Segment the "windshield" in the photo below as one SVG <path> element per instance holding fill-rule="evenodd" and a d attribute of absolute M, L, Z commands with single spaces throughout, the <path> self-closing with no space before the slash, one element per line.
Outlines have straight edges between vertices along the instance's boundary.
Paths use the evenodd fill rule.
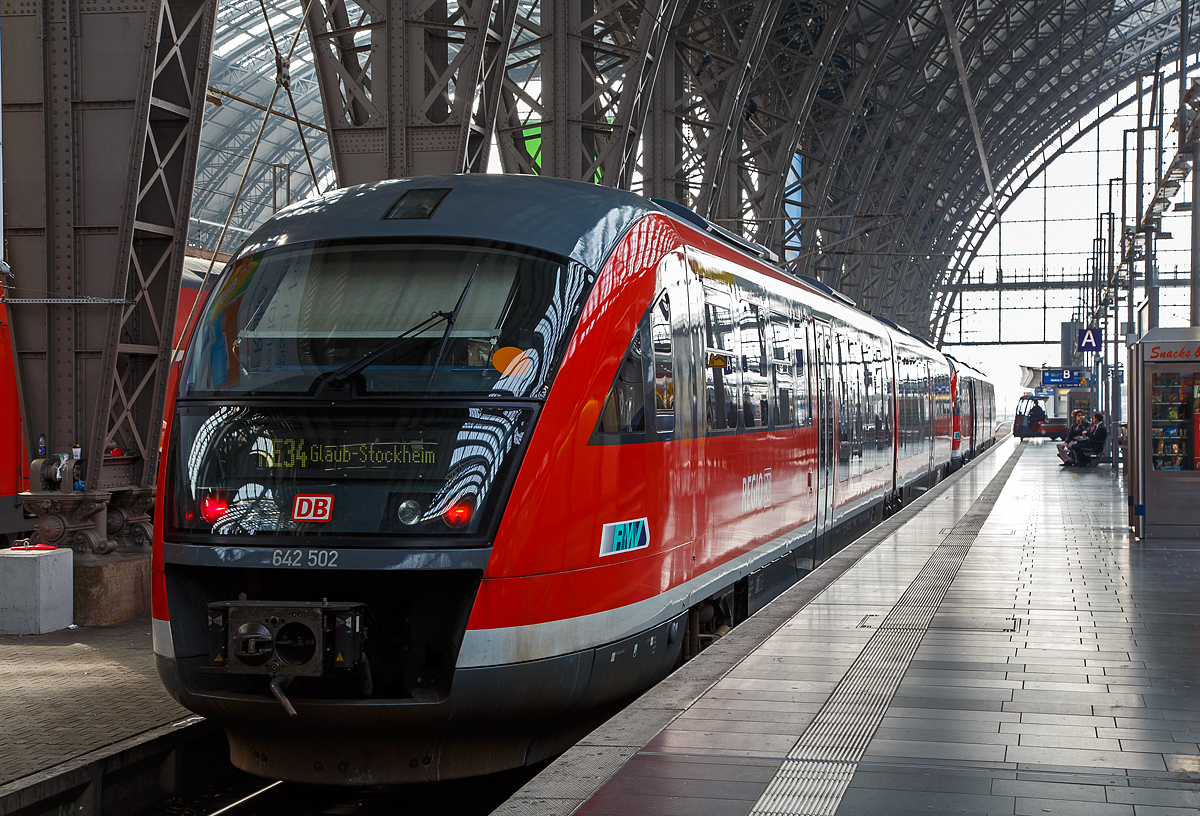
<path fill-rule="evenodd" d="M 180 396 L 320 393 L 326 374 L 353 375 L 355 392 L 378 395 L 468 395 L 543 398 L 567 345 L 570 330 L 590 289 L 593 275 L 577 263 L 499 248 L 443 244 L 376 243 L 361 244 L 299 245 L 249 255 L 234 264 L 207 305 L 193 337 Z"/>
<path fill-rule="evenodd" d="M 179 407 L 171 434 L 167 526 L 172 532 L 219 536 L 381 536 L 385 539 L 479 534 L 489 526 L 531 423 L 533 409 L 505 407 L 381 407 L 349 403 L 339 406 L 313 406 L 304 410 L 234 406 Z"/>

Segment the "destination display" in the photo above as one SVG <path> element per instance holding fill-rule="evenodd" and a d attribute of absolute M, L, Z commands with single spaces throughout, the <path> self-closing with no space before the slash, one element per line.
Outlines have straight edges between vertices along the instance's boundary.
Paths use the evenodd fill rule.
<path fill-rule="evenodd" d="M 328 440 L 300 437 L 264 438 L 257 441 L 252 452 L 256 469 L 268 471 L 306 471 L 345 474 L 357 470 L 386 470 L 390 471 L 437 465 L 436 443 L 427 441 L 381 441 L 332 443 Z"/>
<path fill-rule="evenodd" d="M 473 534 L 494 510 L 496 486 L 505 485 L 534 414 L 527 407 L 388 405 L 359 405 L 250 408 L 183 404 L 177 410 L 167 491 L 173 503 L 172 531 L 224 536 L 279 535 L 315 536 L 344 534 L 394 536 Z"/>

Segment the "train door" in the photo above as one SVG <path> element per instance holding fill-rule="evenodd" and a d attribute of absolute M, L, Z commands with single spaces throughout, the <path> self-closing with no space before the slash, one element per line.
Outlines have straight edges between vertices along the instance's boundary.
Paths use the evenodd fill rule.
<path fill-rule="evenodd" d="M 671 253 L 660 262 L 659 285 L 662 290 L 652 309 L 650 328 L 654 366 L 654 398 L 656 409 L 656 437 L 663 441 L 672 441 L 669 468 L 672 474 L 670 488 L 661 499 L 664 518 L 664 538 L 686 547 L 686 556 L 681 555 L 674 565 L 672 580 L 690 579 L 696 531 L 697 497 L 702 491 L 697 424 L 698 403 L 694 361 L 699 359 L 696 300 L 699 288 L 681 251 Z"/>
<path fill-rule="evenodd" d="M 936 420 L 937 402 L 935 393 L 934 372 L 932 366 L 926 361 L 923 367 L 925 372 L 924 385 L 924 403 L 927 414 L 926 435 L 929 454 L 926 472 L 932 474 L 935 467 L 937 444 L 937 435 Z"/>
<path fill-rule="evenodd" d="M 831 532 L 833 519 L 836 452 L 837 438 L 834 412 L 833 353 L 831 328 L 827 322 L 816 320 L 815 325 L 815 343 L 817 422 L 818 426 L 817 505 L 815 533 L 814 560 L 819 563 L 829 556 L 831 549 Z"/>
<path fill-rule="evenodd" d="M 973 378 L 967 379 L 968 393 L 968 404 L 971 417 L 970 424 L 970 443 L 967 451 L 970 458 L 976 454 L 976 448 L 980 439 L 980 424 L 979 411 L 976 398 L 976 382 Z"/>

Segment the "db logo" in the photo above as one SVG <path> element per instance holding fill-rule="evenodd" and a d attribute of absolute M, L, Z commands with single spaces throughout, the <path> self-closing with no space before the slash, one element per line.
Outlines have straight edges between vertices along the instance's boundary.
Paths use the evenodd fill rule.
<path fill-rule="evenodd" d="M 331 518 L 333 495 L 297 495 L 294 501 L 292 513 L 292 521 L 299 522 L 328 522 Z"/>

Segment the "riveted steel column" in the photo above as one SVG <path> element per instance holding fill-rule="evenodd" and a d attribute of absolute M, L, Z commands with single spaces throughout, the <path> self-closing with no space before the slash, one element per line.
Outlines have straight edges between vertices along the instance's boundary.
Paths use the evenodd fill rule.
<path fill-rule="evenodd" d="M 740 42 L 736 61 L 720 76 L 718 84 L 720 101 L 706 153 L 703 177 L 696 201 L 696 211 L 707 217 L 729 217 L 736 214 L 736 184 L 722 196 L 729 166 L 741 152 L 742 131 L 741 124 L 749 93 L 774 22 L 780 11 L 780 6 L 769 2 L 755 3 Z"/>
<path fill-rule="evenodd" d="M 1190 215 L 1190 303 L 1189 322 L 1191 326 L 1200 326 L 1200 199 L 1197 195 L 1198 186 L 1197 179 L 1200 174 L 1200 139 L 1192 143 L 1192 207 Z"/>
<path fill-rule="evenodd" d="M 111 297 L 124 303 L 113 310 L 105 343 L 103 374 L 90 436 L 95 454 L 88 458 L 86 485 L 112 491 L 107 521 L 108 535 L 126 548 L 149 547 L 151 526 L 148 510 L 153 505 L 163 411 L 205 98 L 217 0 L 165 0 L 151 6 L 151 24 L 142 73 L 136 122 L 122 212 L 116 280 Z M 124 456 L 100 455 L 115 446 Z"/>
<path fill-rule="evenodd" d="M 502 66 L 516 8 L 510 0 L 478 0 L 451 5 L 447 1 L 379 0 L 348 3 L 344 0 L 315 0 L 306 20 L 324 105 L 334 167 L 340 185 L 345 186 L 384 179 L 485 168 L 486 157 L 496 113 L 497 61 Z M 482 87 L 491 89 L 481 107 L 478 102 Z"/>
<path fill-rule="evenodd" d="M 28 430 L 27 449 L 36 450 L 35 436 L 45 432 L 49 453 L 65 453 L 78 444 L 85 461 L 73 472 L 69 467 L 52 499 L 30 495 L 25 504 L 39 515 L 38 536 L 88 551 L 107 553 L 118 543 L 149 544 L 147 508 L 151 506 L 172 332 L 181 273 L 216 0 L 142 0 L 116 6 L 91 5 L 75 0 L 46 0 L 4 7 L 5 122 L 8 152 L 4 179 L 8 192 L 9 238 L 15 281 L 7 293 Z M 121 448 L 123 456 L 105 456 L 109 442 Z M 39 472 L 30 481 L 34 494 L 43 486 Z"/>
<path fill-rule="evenodd" d="M 651 99 L 652 107 L 647 123 L 643 152 L 643 194 L 649 197 L 682 202 L 687 202 L 686 189 L 680 174 L 683 143 L 678 131 L 678 124 L 682 111 L 676 101 L 683 97 L 683 87 L 688 70 L 674 37 L 670 37 L 656 79 Z"/>
<path fill-rule="evenodd" d="M 679 7 L 679 0 L 652 0 L 643 8 L 637 28 L 637 35 L 632 45 L 637 47 L 622 74 L 617 114 L 606 145 L 599 145 L 595 162 L 602 184 L 628 189 L 635 169 L 635 161 L 640 141 L 652 108 L 656 78 L 671 42 L 670 29 Z"/>

